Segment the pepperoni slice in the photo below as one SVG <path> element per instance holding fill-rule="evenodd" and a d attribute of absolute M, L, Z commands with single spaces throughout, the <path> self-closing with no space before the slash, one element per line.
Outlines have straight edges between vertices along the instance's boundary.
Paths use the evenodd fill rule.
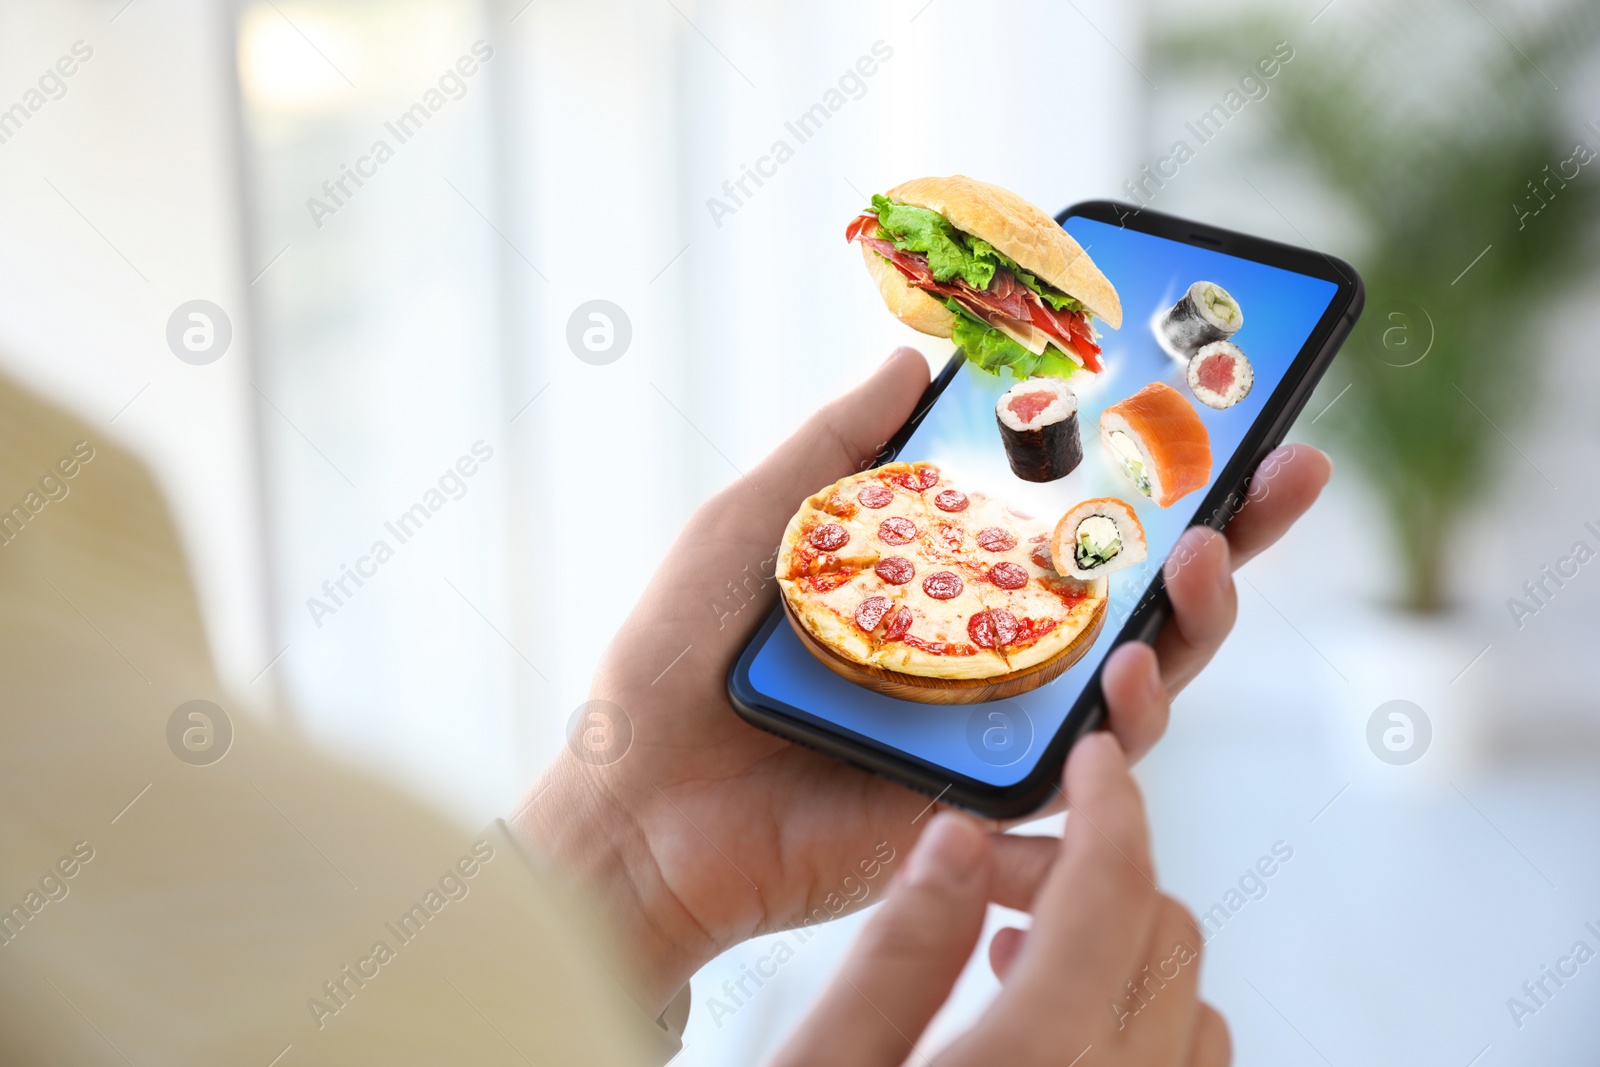
<path fill-rule="evenodd" d="M 911 561 L 903 557 L 894 556 L 881 559 L 875 566 L 876 573 L 884 581 L 893 585 L 903 585 L 909 582 L 915 574 L 915 568 Z"/>
<path fill-rule="evenodd" d="M 976 537 L 978 545 L 985 550 L 991 552 L 999 552 L 1008 551 L 1017 545 L 1017 538 L 1015 534 L 1008 530 L 998 527 L 989 527 L 980 531 Z"/>
<path fill-rule="evenodd" d="M 1012 506 L 1007 506 L 1006 510 L 1012 515 L 1025 521 L 1029 521 L 1034 517 L 1030 514 L 1020 510 Z"/>
<path fill-rule="evenodd" d="M 880 539 L 886 544 L 898 546 L 908 544 L 916 538 L 917 530 L 915 524 L 907 518 L 896 516 L 885 519 L 879 524 L 878 531 Z"/>
<path fill-rule="evenodd" d="M 893 492 L 883 485 L 866 485 L 858 492 L 857 499 L 863 506 L 873 509 L 881 509 L 893 501 Z"/>
<path fill-rule="evenodd" d="M 940 476 L 939 468 L 929 465 L 922 465 L 909 472 L 902 473 L 896 476 L 895 480 L 899 484 L 914 491 L 924 491 L 932 488 L 938 483 Z"/>
<path fill-rule="evenodd" d="M 960 512 L 966 509 L 969 503 L 968 497 L 961 492 L 950 488 L 939 493 L 935 498 L 934 504 L 942 511 L 953 513 Z"/>
<path fill-rule="evenodd" d="M 1033 549 L 1031 555 L 1032 562 L 1043 570 L 1054 571 L 1054 564 L 1048 544 L 1038 544 Z"/>
<path fill-rule="evenodd" d="M 946 600 L 953 599 L 963 591 L 964 584 L 960 576 L 951 571 L 937 571 L 926 577 L 922 584 L 924 592 L 933 599 Z"/>
<path fill-rule="evenodd" d="M 1013 562 L 1001 562 L 994 565 L 989 572 L 988 578 L 995 586 L 1005 589 L 1019 589 L 1027 584 L 1029 576 L 1025 568 Z"/>
<path fill-rule="evenodd" d="M 968 633 L 975 644 L 985 648 L 995 648 L 997 644 L 1008 645 L 1015 640 L 1020 629 L 1018 622 L 1011 613 L 1003 609 L 992 609 L 977 613 L 968 620 Z"/>
<path fill-rule="evenodd" d="M 854 614 L 855 625 L 863 631 L 870 633 L 876 628 L 893 605 L 887 597 L 874 596 L 866 599 L 858 606 Z"/>
<path fill-rule="evenodd" d="M 1003 609 L 992 609 L 987 612 L 994 626 L 999 642 L 1003 645 L 1011 645 L 1021 633 L 1022 627 L 1013 614 Z"/>
<path fill-rule="evenodd" d="M 888 616 L 884 631 L 884 641 L 891 641 L 898 640 L 906 635 L 913 621 L 913 612 L 907 607 L 901 606 Z"/>
<path fill-rule="evenodd" d="M 820 550 L 830 552 L 835 551 L 844 546 L 849 540 L 849 533 L 841 525 L 829 523 L 819 526 L 812 530 L 808 538 L 811 545 Z"/>

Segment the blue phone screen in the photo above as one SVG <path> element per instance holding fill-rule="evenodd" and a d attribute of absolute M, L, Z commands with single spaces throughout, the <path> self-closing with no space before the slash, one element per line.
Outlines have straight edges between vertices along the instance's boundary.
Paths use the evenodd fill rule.
<path fill-rule="evenodd" d="M 1155 382 L 1167 384 L 1192 405 L 1210 438 L 1213 483 L 1251 428 L 1338 291 L 1333 282 L 1086 218 L 1069 217 L 1063 226 L 1085 249 L 1118 292 L 1124 313 L 1120 330 L 1096 321 L 1106 371 L 1092 377 L 1079 373 L 1068 379 L 1077 397 L 1083 460 L 1070 474 L 1049 482 L 1024 481 L 1009 466 L 996 411 L 997 402 L 1015 382 L 964 364 L 902 450 L 899 461 L 931 463 L 1020 512 L 1054 520 L 1082 501 L 1111 496 L 1131 504 L 1146 533 L 1148 552 L 1144 562 L 1110 574 L 1106 624 L 1087 653 L 1057 679 L 1016 697 L 970 705 L 920 703 L 886 696 L 841 677 L 820 663 L 786 623 L 778 626 L 751 660 L 747 680 L 762 702 L 789 706 L 901 753 L 994 786 L 1012 785 L 1026 777 L 1092 677 L 1124 623 L 1212 487 L 1211 482 L 1165 508 L 1140 493 L 1099 438 L 1101 412 Z M 1220 411 L 1196 400 L 1181 356 L 1169 353 L 1171 332 L 1159 320 L 1201 280 L 1222 289 L 1239 313 L 1240 326 L 1226 340 L 1243 351 L 1254 373 L 1253 386 L 1243 399 Z"/>

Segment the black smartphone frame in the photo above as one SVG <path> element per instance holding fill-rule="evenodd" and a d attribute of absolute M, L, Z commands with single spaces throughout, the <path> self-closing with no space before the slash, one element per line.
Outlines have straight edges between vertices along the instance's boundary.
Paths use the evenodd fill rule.
<path fill-rule="evenodd" d="M 1263 459 L 1283 441 L 1365 306 L 1364 284 L 1353 266 L 1319 252 L 1109 200 L 1092 200 L 1073 205 L 1055 216 L 1058 224 L 1079 216 L 1334 282 L 1339 289 L 1197 511 L 1193 523 L 1222 531 L 1244 502 L 1251 477 Z M 757 693 L 748 679 L 751 660 L 778 626 L 787 624 L 779 604 L 746 644 L 731 670 L 728 687 L 731 702 L 742 718 L 759 728 L 820 751 L 942 801 L 994 819 L 1015 819 L 1040 809 L 1055 793 L 1068 750 L 1083 734 L 1100 726 L 1105 718 L 1100 681 L 1103 660 L 1026 778 L 1010 786 L 994 786 L 887 747 L 880 742 Z M 1172 613 L 1160 570 L 1127 618 L 1108 652 L 1128 641 L 1152 642 Z M 895 458 L 966 360 L 959 348 L 927 389 L 910 418 L 871 462 L 876 467 Z"/>

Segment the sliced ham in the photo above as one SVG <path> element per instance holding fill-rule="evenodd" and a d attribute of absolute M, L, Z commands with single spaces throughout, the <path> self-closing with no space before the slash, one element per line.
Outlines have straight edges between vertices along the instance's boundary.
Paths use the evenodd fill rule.
<path fill-rule="evenodd" d="M 877 216 L 870 213 L 865 213 L 852 220 L 848 227 L 845 235 L 847 242 L 853 241 L 864 232 L 875 235 L 877 231 L 878 221 Z"/>
<path fill-rule="evenodd" d="M 891 242 L 877 237 L 878 216 L 865 212 L 852 221 L 845 232 L 847 241 L 858 241 L 893 264 L 912 285 L 937 295 L 954 299 L 976 317 L 1012 337 L 1032 350 L 1033 345 L 1022 342 L 1022 336 L 1037 342 L 1036 330 L 1063 351 L 1073 355 L 1088 370 L 1097 374 L 1104 368 L 1086 316 L 1081 312 L 1052 309 L 1036 293 L 1017 282 L 1014 274 L 998 268 L 987 289 L 977 290 L 958 277 L 942 284 L 934 278 L 925 253 L 902 251 Z"/>
<path fill-rule="evenodd" d="M 1084 367 L 1091 372 L 1098 373 L 1104 369 L 1099 358 L 1101 348 L 1094 342 L 1092 333 L 1082 312 L 1066 311 L 1057 311 L 1036 297 L 1027 304 L 1033 325 L 1046 334 L 1062 349 L 1079 357 Z"/>
<path fill-rule="evenodd" d="M 926 254 L 899 250 L 891 242 L 873 237 L 859 237 L 860 242 L 890 261 L 914 285 L 939 295 L 956 299 L 976 312 L 1002 315 L 1015 319 L 1028 320 L 1027 289 L 1017 284 L 1013 274 L 998 269 L 985 290 L 974 289 L 959 277 L 946 284 L 934 279 Z"/>

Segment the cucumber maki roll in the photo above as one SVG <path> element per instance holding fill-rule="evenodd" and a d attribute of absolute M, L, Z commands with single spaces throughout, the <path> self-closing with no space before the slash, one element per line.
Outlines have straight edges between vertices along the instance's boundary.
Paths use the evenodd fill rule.
<path fill-rule="evenodd" d="M 1001 437 L 1010 467 L 1017 477 L 1029 482 L 1048 482 L 1064 477 L 1075 469 L 1083 459 L 1076 395 L 1066 382 L 1058 378 L 1041 377 L 1026 380 L 1008 390 L 1000 397 L 995 409 Z"/>
<path fill-rule="evenodd" d="M 1156 335 L 1163 348 L 1176 358 L 1187 362 L 1206 344 L 1226 340 L 1239 330 L 1243 323 L 1242 311 L 1232 297 L 1217 284 L 1197 280 L 1174 306 L 1161 315 L 1157 323 Z"/>
<path fill-rule="evenodd" d="M 1147 553 L 1145 532 L 1132 507 L 1118 498 L 1096 498 L 1081 503 L 1070 510 L 1058 521 L 1050 539 L 1050 553 L 1056 572 L 1081 580 L 1090 580 L 1111 574 L 1144 561 Z"/>

